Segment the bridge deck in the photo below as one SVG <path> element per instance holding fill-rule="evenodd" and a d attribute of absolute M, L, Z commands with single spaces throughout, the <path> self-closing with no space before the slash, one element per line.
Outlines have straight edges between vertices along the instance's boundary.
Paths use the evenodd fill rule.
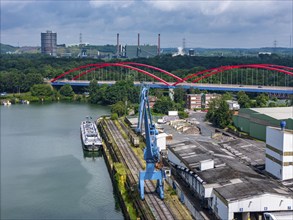
<path fill-rule="evenodd" d="M 183 88 L 187 89 L 192 88 L 197 88 L 201 90 L 216 91 L 242 91 L 247 92 L 268 93 L 289 94 L 293 94 L 293 87 L 284 87 L 270 86 L 248 85 L 243 85 L 221 84 L 213 84 L 191 83 L 180 83 L 182 84 L 175 86 L 177 87 L 168 86 L 160 82 L 134 82 L 134 84 L 138 86 L 142 84 L 146 84 L 151 88 Z M 66 84 L 70 84 L 72 86 L 89 86 L 90 81 L 80 80 L 57 80 L 59 81 L 51 82 L 52 87 L 53 86 L 61 86 Z M 116 83 L 116 81 L 98 81 L 98 84 L 105 84 L 112 85 Z M 175 82 L 170 82 L 171 85 Z"/>

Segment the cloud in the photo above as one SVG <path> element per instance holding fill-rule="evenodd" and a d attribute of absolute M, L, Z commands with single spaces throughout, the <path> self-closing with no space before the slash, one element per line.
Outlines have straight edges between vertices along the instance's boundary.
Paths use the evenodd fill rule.
<path fill-rule="evenodd" d="M 90 0 L 90 3 L 93 7 L 98 8 L 106 6 L 112 7 L 116 9 L 121 8 L 127 8 L 134 4 L 135 2 L 135 0 L 115 0 L 117 1 L 109 0 Z"/>
<path fill-rule="evenodd" d="M 157 44 L 157 34 L 161 33 L 162 47 L 177 46 L 182 45 L 182 38 L 186 38 L 187 46 L 214 47 L 247 47 L 272 46 L 272 41 L 277 40 L 280 46 L 289 46 L 289 36 L 293 35 L 292 27 L 293 1 L 230 1 L 172 0 L 124 0 L 120 1 L 92 0 L 39 0 L 33 1 L 1 0 L 1 42 L 14 44 L 19 41 L 21 45 L 33 45 L 40 44 L 40 33 L 49 30 L 57 32 L 58 43 L 70 44 L 79 42 L 79 33 L 83 33 L 83 41 L 93 44 L 116 44 L 116 33 L 120 33 L 120 39 L 123 44 L 137 44 L 137 33 L 141 33 L 141 43 Z"/>

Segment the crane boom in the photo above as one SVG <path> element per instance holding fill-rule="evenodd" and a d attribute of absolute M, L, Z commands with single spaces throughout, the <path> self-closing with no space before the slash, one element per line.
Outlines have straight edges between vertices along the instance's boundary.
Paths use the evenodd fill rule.
<path fill-rule="evenodd" d="M 142 133 L 142 124 L 144 123 L 145 132 L 146 146 L 144 150 L 144 159 L 146 162 L 146 171 L 139 171 L 139 188 L 141 199 L 144 199 L 144 180 L 157 180 L 156 190 L 159 194 L 161 199 L 164 199 L 164 191 L 163 180 L 165 177 L 165 173 L 162 169 L 156 170 L 156 165 L 160 160 L 160 155 L 159 150 L 157 146 L 157 141 L 156 136 L 158 133 L 155 126 L 152 121 L 151 111 L 150 110 L 148 96 L 148 87 L 143 86 L 141 91 L 140 98 L 139 116 L 138 119 L 137 132 Z"/>

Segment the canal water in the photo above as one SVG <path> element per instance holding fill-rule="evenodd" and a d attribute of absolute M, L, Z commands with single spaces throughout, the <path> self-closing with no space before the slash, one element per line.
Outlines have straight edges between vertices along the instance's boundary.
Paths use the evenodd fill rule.
<path fill-rule="evenodd" d="M 84 154 L 81 146 L 79 125 L 89 114 L 94 119 L 101 115 L 109 114 L 109 107 L 95 106 L 84 104 L 73 104 L 55 103 L 48 104 L 14 105 L 0 107 L 1 113 L 1 194 L 1 219 L 108 219 L 123 219 L 123 215 L 113 189 L 103 156 L 96 154 Z"/>

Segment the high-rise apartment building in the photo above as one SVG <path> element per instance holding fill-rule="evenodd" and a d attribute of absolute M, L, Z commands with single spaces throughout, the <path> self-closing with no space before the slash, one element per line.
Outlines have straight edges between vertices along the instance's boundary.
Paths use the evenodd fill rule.
<path fill-rule="evenodd" d="M 48 31 L 45 33 L 41 33 L 41 53 L 44 54 L 50 55 L 52 56 L 56 56 L 57 54 L 57 33 L 53 33 L 52 31 Z"/>

